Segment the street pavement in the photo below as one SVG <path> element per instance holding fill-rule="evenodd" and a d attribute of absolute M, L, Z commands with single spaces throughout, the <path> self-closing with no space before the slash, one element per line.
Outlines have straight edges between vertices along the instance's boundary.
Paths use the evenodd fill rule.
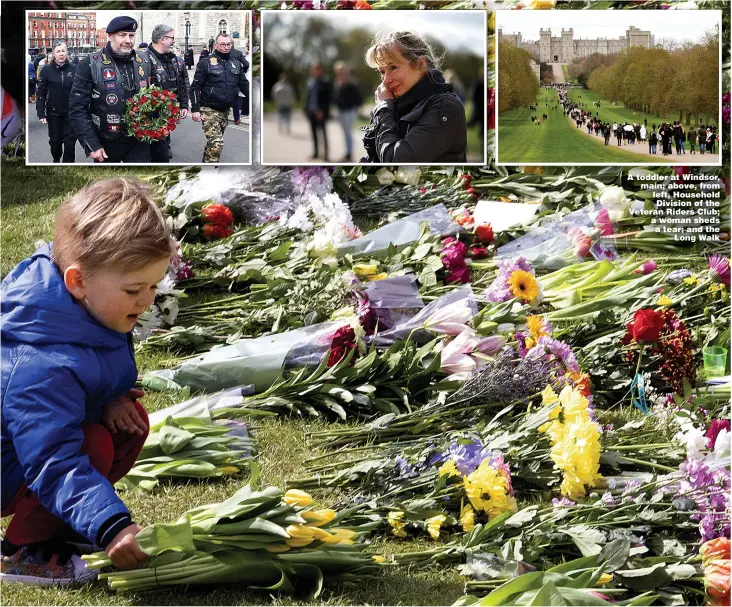
<path fill-rule="evenodd" d="M 205 139 L 202 129 L 202 124 L 193 122 L 190 116 L 181 121 L 171 136 L 171 146 L 173 153 L 172 164 L 201 164 Z M 236 163 L 249 164 L 251 160 L 249 137 L 250 125 L 243 120 L 239 126 L 234 124 L 231 112 L 228 126 L 224 134 L 224 144 L 221 159 L 221 163 Z M 34 104 L 27 104 L 28 128 L 27 163 L 53 163 L 48 140 L 48 128 L 38 120 Z M 77 141 L 75 164 L 94 164 L 92 160 L 86 157 L 79 143 Z"/>

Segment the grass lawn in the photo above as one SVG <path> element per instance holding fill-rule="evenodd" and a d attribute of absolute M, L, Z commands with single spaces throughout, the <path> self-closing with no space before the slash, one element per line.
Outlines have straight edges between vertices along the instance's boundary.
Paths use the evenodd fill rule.
<path fill-rule="evenodd" d="M 121 171 L 142 176 L 151 168 L 110 169 L 26 167 L 18 162 L 4 162 L 2 187 L 2 277 L 33 251 L 35 240 L 51 240 L 55 212 L 64 197 L 95 179 L 119 175 Z M 240 605 L 257 604 L 280 605 L 306 605 L 290 597 L 246 590 L 236 586 L 169 589 L 156 593 L 115 595 L 99 584 L 70 589 L 42 588 L 17 584 L 2 586 L 3 605 Z M 387 567 L 383 573 L 365 581 L 354 582 L 346 580 L 328 586 L 317 602 L 324 605 L 450 605 L 462 595 L 464 580 L 454 568 L 431 568 L 419 570 Z M 305 433 L 343 425 L 317 421 L 274 418 L 256 422 L 255 430 L 263 483 L 285 487 L 288 479 L 302 476 L 305 459 L 324 453 L 305 444 Z M 151 494 L 125 494 L 124 498 L 135 520 L 142 525 L 172 520 L 192 507 L 225 499 L 245 482 L 246 478 L 196 481 L 163 485 Z M 376 537 L 370 551 L 387 555 L 435 546 L 435 542 L 386 540 Z M 140 372 L 159 368 L 175 354 L 164 350 L 144 350 L 136 356 Z M 150 412 L 174 404 L 168 395 L 150 393 L 142 400 Z M 340 492 L 328 489 L 311 492 L 323 508 L 344 497 Z M 1 527 L 5 530 L 11 518 L 4 518 Z"/>
<path fill-rule="evenodd" d="M 573 82 L 577 81 L 573 78 L 570 78 L 570 77 L 568 73 L 568 67 L 566 64 L 562 64 L 561 67 L 565 82 Z"/>
<path fill-rule="evenodd" d="M 558 110 L 551 110 L 552 105 L 558 104 L 557 91 L 541 88 L 537 98 L 537 111 L 533 112 L 524 108 L 515 109 L 499 115 L 498 122 L 498 163 L 563 163 L 567 164 L 584 163 L 636 163 L 645 164 L 649 162 L 649 157 L 604 146 L 599 138 L 586 136 L 572 125 L 564 115 L 560 105 Z M 548 116 L 548 120 L 544 121 L 538 126 L 531 121 L 532 114 L 541 117 L 545 112 Z M 544 104 L 549 101 L 549 108 Z"/>
<path fill-rule="evenodd" d="M 568 95 L 573 101 L 579 105 L 586 104 L 586 109 L 599 113 L 601 120 L 611 122 L 619 122 L 642 123 L 644 119 L 648 119 L 648 129 L 655 123 L 658 127 L 662 122 L 672 122 L 679 119 L 679 112 L 671 112 L 665 117 L 645 113 L 637 110 L 634 117 L 632 109 L 625 108 L 624 104 L 619 102 L 614 107 L 611 102 L 604 99 L 598 94 L 591 91 L 576 88 L 574 89 L 569 89 Z M 599 110 L 591 104 L 596 101 L 602 102 Z M 705 116 L 703 120 L 700 119 L 699 124 L 707 124 L 708 117 Z M 716 117 L 712 117 L 711 120 L 716 125 Z"/>

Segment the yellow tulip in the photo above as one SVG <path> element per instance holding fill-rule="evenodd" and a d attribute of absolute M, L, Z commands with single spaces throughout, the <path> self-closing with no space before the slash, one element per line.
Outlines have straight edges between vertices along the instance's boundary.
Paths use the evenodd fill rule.
<path fill-rule="evenodd" d="M 388 274 L 383 272 L 381 273 L 375 274 L 367 277 L 367 281 L 370 282 L 387 279 L 388 275 Z"/>
<path fill-rule="evenodd" d="M 375 264 L 354 264 L 353 270 L 356 275 L 361 278 L 371 276 L 377 273 L 379 267 Z"/>
<path fill-rule="evenodd" d="M 385 563 L 386 561 L 385 557 L 382 555 L 372 555 L 372 560 L 378 563 Z"/>
<path fill-rule="evenodd" d="M 264 547 L 265 550 L 271 553 L 281 553 L 289 551 L 291 549 L 290 546 L 282 544 L 270 544 Z"/>
<path fill-rule="evenodd" d="M 335 536 L 344 539 L 353 539 L 359 534 L 352 530 L 343 528 L 333 528 L 328 530 Z"/>
<path fill-rule="evenodd" d="M 286 528 L 286 532 L 293 538 L 312 538 L 314 535 L 314 528 L 304 525 L 290 525 Z"/>
<path fill-rule="evenodd" d="M 293 548 L 301 548 L 306 545 L 311 544 L 316 540 L 310 537 L 292 537 L 285 540 L 285 544 Z"/>
<path fill-rule="evenodd" d="M 603 573 L 598 580 L 595 585 L 597 586 L 606 584 L 610 583 L 613 579 L 613 575 L 608 573 Z"/>
<path fill-rule="evenodd" d="M 328 532 L 322 529 L 315 527 L 311 528 L 312 533 L 312 537 L 316 539 L 325 541 L 327 539 L 335 537 Z"/>
<path fill-rule="evenodd" d="M 283 499 L 288 505 L 306 507 L 313 505 L 313 499 L 309 494 L 303 491 L 295 489 L 290 489 L 284 495 Z"/>
<path fill-rule="evenodd" d="M 332 509 L 323 509 L 319 510 L 301 512 L 300 514 L 309 524 L 309 526 L 314 526 L 318 527 L 333 521 L 337 515 L 336 511 Z"/>

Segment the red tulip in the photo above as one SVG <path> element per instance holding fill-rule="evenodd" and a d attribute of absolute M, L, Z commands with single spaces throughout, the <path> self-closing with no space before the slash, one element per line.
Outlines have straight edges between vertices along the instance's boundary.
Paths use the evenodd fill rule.
<path fill-rule="evenodd" d="M 490 224 L 482 224 L 476 228 L 475 234 L 478 239 L 482 242 L 488 244 L 492 243 L 494 241 L 495 237 L 493 230 Z"/>
<path fill-rule="evenodd" d="M 227 226 L 232 225 L 234 221 L 232 213 L 230 209 L 224 205 L 219 203 L 211 203 L 202 208 L 201 213 L 201 218 L 204 223 L 216 223 Z"/>
<path fill-rule="evenodd" d="M 638 342 L 656 342 L 660 337 L 660 332 L 664 324 L 663 316 L 660 313 L 650 309 L 643 309 L 635 312 L 632 323 L 627 324 L 627 330 L 634 340 Z"/>

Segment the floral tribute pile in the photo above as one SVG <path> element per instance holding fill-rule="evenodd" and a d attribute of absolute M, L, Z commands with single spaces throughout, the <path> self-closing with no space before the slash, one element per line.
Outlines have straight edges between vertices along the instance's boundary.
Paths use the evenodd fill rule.
<path fill-rule="evenodd" d="M 179 396 L 197 392 L 212 402 L 236 391 L 236 403 L 210 413 L 215 423 L 246 423 L 263 414 L 328 419 L 306 435 L 309 446 L 321 451 L 287 486 L 300 492 L 327 488 L 345 522 L 363 526 L 363 537 L 399 543 L 420 539 L 436 542 L 432 548 L 401 548 L 385 560 L 395 566 L 455 566 L 467 578 L 465 603 L 508 604 L 513 600 L 537 604 L 725 604 L 729 597 L 730 477 L 729 366 L 721 377 L 704 366 L 704 348 L 730 344 L 730 263 L 724 252 L 729 234 L 729 181 L 712 179 L 725 203 L 719 241 L 680 246 L 648 229 L 650 216 L 633 212 L 653 205 L 623 170 L 605 172 L 601 181 L 574 168 L 498 174 L 485 167 L 465 171 L 406 167 L 386 169 L 301 169 L 255 174 L 233 194 L 220 190 L 213 199 L 192 199 L 174 185 L 165 210 L 181 241 L 180 257 L 168 278 L 167 299 L 179 302 L 176 319 L 140 330 L 140 347 L 191 353 L 177 365 L 145 373 L 141 384 Z M 502 212 L 521 207 L 524 218 L 511 225 L 488 209 L 497 203 Z M 255 451 L 233 456 L 237 467 L 257 471 Z M 267 192 L 271 199 L 265 216 L 248 202 Z M 669 188 L 676 169 L 660 169 L 658 184 Z M 206 294 L 205 302 L 186 305 L 182 295 Z M 213 479 L 228 465 L 211 460 Z M 186 191 L 195 191 L 197 176 L 186 176 Z M 309 542 L 313 538 L 296 534 L 284 543 Z M 151 477 L 146 485 L 153 492 L 161 479 Z"/>

